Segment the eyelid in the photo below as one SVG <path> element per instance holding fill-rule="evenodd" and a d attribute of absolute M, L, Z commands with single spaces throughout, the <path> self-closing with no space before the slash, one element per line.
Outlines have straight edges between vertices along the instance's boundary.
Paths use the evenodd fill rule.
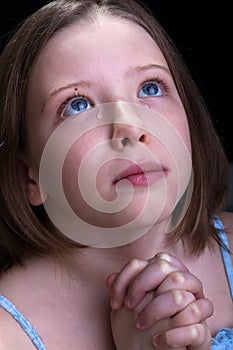
<path fill-rule="evenodd" d="M 171 90 L 169 85 L 165 79 L 157 76 L 152 76 L 152 77 L 145 80 L 143 82 L 140 86 L 140 87 L 139 91 L 145 84 L 150 83 L 155 83 L 161 87 L 159 88 L 163 88 L 162 89 L 166 94 L 170 93 L 170 89 Z"/>
<path fill-rule="evenodd" d="M 93 106 L 95 105 L 91 99 L 84 94 L 80 93 L 82 92 L 73 91 L 69 96 L 65 98 L 65 99 L 60 105 L 58 108 L 57 113 L 57 118 L 59 118 L 63 117 L 63 113 L 66 107 L 73 99 L 78 98 L 82 98 L 86 99 L 91 106 Z M 169 85 L 165 79 L 160 77 L 156 75 L 155 77 L 154 75 L 149 77 L 142 82 L 138 91 L 139 93 L 139 91 L 143 86 L 144 85 L 148 83 L 155 83 L 159 85 L 166 94 L 168 94 L 170 91 L 171 90 Z"/>
<path fill-rule="evenodd" d="M 86 94 L 82 94 L 75 92 L 74 92 L 66 98 L 60 105 L 57 111 L 57 117 L 60 118 L 64 117 L 63 114 L 63 113 L 65 109 L 68 105 L 70 103 L 74 100 L 80 98 L 86 99 L 91 106 L 95 105 L 94 104 L 91 100 L 91 99 L 86 96 L 84 95 Z"/>

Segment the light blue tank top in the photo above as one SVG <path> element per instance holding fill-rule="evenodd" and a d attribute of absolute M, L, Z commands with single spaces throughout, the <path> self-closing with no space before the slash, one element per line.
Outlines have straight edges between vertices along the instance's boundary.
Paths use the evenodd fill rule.
<path fill-rule="evenodd" d="M 12 315 L 13 318 L 17 321 L 28 336 L 30 338 L 36 349 L 41 350 L 47 350 L 41 339 L 33 327 L 30 323 L 17 309 L 7 298 L 0 294 L 0 307 L 4 308 L 8 312 Z M 233 328 L 221 328 L 218 332 L 215 338 L 212 338 L 212 350 L 233 350 Z M 233 268 L 230 254 L 227 249 L 221 247 L 221 251 L 227 277 L 228 277 L 229 287 L 232 298 L 233 300 Z M 219 218 L 215 218 L 215 227 L 219 229 L 219 235 L 222 241 L 227 248 L 229 248 L 227 237 L 224 231 L 224 228 Z"/>
<path fill-rule="evenodd" d="M 216 217 L 214 223 L 215 223 L 215 227 L 219 229 L 219 236 L 222 242 L 226 248 L 221 247 L 221 251 L 224 264 L 226 273 L 228 280 L 230 292 L 233 300 L 233 268 L 232 263 L 231 256 L 228 250 L 229 246 L 226 234 L 224 231 L 224 228 L 221 221 L 218 217 Z M 223 328 L 218 331 L 218 332 L 214 339 L 213 337 L 211 341 L 212 346 L 212 350 L 233 350 L 233 328 Z M 232 317 L 233 319 L 233 314 Z"/>

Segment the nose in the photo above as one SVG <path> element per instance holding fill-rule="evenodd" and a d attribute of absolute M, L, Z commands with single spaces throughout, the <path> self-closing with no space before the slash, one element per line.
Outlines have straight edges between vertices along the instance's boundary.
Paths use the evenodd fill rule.
<path fill-rule="evenodd" d="M 115 150 L 122 150 L 127 144 L 135 142 L 141 142 L 146 144 L 150 144 L 150 135 L 148 131 L 143 127 L 143 123 L 141 119 L 137 114 L 133 107 L 129 104 L 123 103 L 118 103 L 115 107 L 114 115 L 113 130 L 111 142 L 112 146 Z"/>

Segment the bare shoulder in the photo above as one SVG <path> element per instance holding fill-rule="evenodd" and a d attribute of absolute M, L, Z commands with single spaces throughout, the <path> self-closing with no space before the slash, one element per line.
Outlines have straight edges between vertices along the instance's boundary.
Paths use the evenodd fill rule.
<path fill-rule="evenodd" d="M 232 252 L 233 250 L 233 212 L 228 212 L 224 211 L 226 212 L 222 212 L 219 216 L 223 224 L 225 232 L 226 232 L 228 239 L 229 244 Z"/>
<path fill-rule="evenodd" d="M 32 343 L 29 338 L 19 325 L 13 318 L 10 314 L 0 307 L 0 325 L 1 323 L 0 332 L 0 349 L 3 350 L 14 349 L 29 350 L 33 350 L 35 349 Z"/>

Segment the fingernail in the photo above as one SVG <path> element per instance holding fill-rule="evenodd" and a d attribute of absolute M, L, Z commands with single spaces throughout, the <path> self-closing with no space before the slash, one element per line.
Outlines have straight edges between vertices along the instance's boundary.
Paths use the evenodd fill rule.
<path fill-rule="evenodd" d="M 132 303 L 130 299 L 126 297 L 124 301 L 125 306 L 129 308 L 132 306 Z"/>
<path fill-rule="evenodd" d="M 115 299 L 111 299 L 111 302 L 110 302 L 112 309 L 117 310 L 118 308 L 118 301 Z"/>
<path fill-rule="evenodd" d="M 153 340 L 153 345 L 157 348 L 159 348 L 161 343 L 161 337 L 162 336 L 158 335 L 154 337 Z"/>
<path fill-rule="evenodd" d="M 137 328 L 141 328 L 141 326 L 142 326 L 140 317 L 137 315 L 136 314 L 135 321 L 135 325 Z"/>

